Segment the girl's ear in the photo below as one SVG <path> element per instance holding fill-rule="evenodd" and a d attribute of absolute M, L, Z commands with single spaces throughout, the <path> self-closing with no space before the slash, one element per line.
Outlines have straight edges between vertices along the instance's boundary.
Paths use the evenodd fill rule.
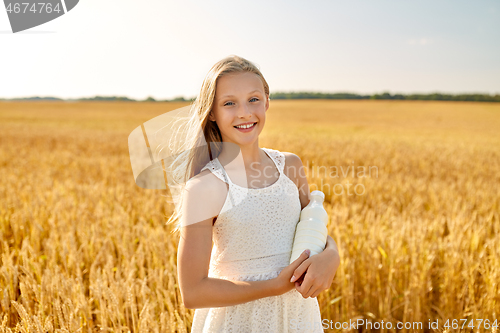
<path fill-rule="evenodd" d="M 265 111 L 267 111 L 269 107 L 269 103 L 270 99 L 268 95 L 267 98 L 265 106 Z"/>
<path fill-rule="evenodd" d="M 215 118 L 213 114 L 213 111 L 210 111 L 209 114 L 208 119 L 211 121 L 215 121 Z"/>

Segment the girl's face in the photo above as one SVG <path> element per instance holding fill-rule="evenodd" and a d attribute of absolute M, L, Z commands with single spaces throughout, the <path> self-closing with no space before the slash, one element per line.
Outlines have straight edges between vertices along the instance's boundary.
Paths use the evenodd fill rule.
<path fill-rule="evenodd" d="M 223 142 L 231 142 L 241 146 L 253 144 L 257 139 L 263 128 L 265 123 L 265 113 L 269 106 L 269 101 L 264 91 L 263 84 L 259 76 L 253 73 L 246 72 L 226 75 L 218 78 L 216 88 L 216 92 L 211 115 L 208 118 L 216 122 L 220 130 Z M 249 128 L 237 128 L 238 125 L 253 125 Z"/>

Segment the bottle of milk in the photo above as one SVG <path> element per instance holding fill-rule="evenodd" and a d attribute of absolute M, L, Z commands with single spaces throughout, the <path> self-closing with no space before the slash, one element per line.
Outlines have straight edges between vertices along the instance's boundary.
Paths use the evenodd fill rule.
<path fill-rule="evenodd" d="M 304 250 L 310 249 L 310 257 L 323 251 L 326 245 L 328 233 L 327 227 L 328 219 L 327 213 L 323 206 L 323 202 L 325 197 L 324 193 L 318 190 L 310 192 L 311 199 L 308 205 L 301 211 L 300 220 L 297 225 L 293 245 L 290 263 L 297 259 Z"/>

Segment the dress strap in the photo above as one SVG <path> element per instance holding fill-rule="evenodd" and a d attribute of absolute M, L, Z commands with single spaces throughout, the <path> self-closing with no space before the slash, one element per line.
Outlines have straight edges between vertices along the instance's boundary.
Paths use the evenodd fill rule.
<path fill-rule="evenodd" d="M 283 173 L 285 164 L 285 157 L 283 153 L 277 150 L 276 150 L 269 148 L 263 148 L 265 147 L 261 148 L 266 152 L 271 159 L 272 159 L 280 173 Z"/>
<path fill-rule="evenodd" d="M 200 172 L 206 169 L 210 170 L 215 176 L 224 182 L 230 185 L 232 184 L 224 169 L 220 163 L 217 158 L 216 159 L 209 161 L 200 171 Z"/>
<path fill-rule="evenodd" d="M 200 172 L 206 169 L 210 170 L 215 176 L 227 184 L 228 184 L 228 191 L 226 199 L 226 201 L 229 199 L 231 203 L 231 207 L 234 207 L 237 201 L 233 194 L 231 189 L 233 188 L 232 184 L 233 184 L 229 178 L 225 170 L 219 161 L 218 158 L 213 159 L 215 160 L 210 160 L 200 171 Z M 225 203 L 222 208 L 223 210 L 225 205 Z M 220 213 L 224 212 L 223 211 L 222 209 Z"/>

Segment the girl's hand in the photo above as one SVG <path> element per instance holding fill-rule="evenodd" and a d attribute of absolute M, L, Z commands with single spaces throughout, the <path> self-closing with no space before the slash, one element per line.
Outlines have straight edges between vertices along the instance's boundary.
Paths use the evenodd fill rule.
<path fill-rule="evenodd" d="M 307 249 L 294 261 L 282 270 L 277 277 L 273 279 L 275 282 L 275 287 L 276 295 L 280 295 L 286 293 L 294 288 L 294 282 L 290 280 L 293 274 L 297 269 L 305 260 L 309 258 L 310 250 Z"/>
<path fill-rule="evenodd" d="M 327 248 L 322 252 L 314 255 L 301 263 L 294 271 L 292 281 L 295 281 L 295 289 L 302 294 L 303 298 L 311 297 L 313 298 L 318 296 L 320 292 L 330 288 L 340 263 L 340 258 L 338 253 L 335 249 Z M 305 273 L 305 276 L 301 276 Z"/>

